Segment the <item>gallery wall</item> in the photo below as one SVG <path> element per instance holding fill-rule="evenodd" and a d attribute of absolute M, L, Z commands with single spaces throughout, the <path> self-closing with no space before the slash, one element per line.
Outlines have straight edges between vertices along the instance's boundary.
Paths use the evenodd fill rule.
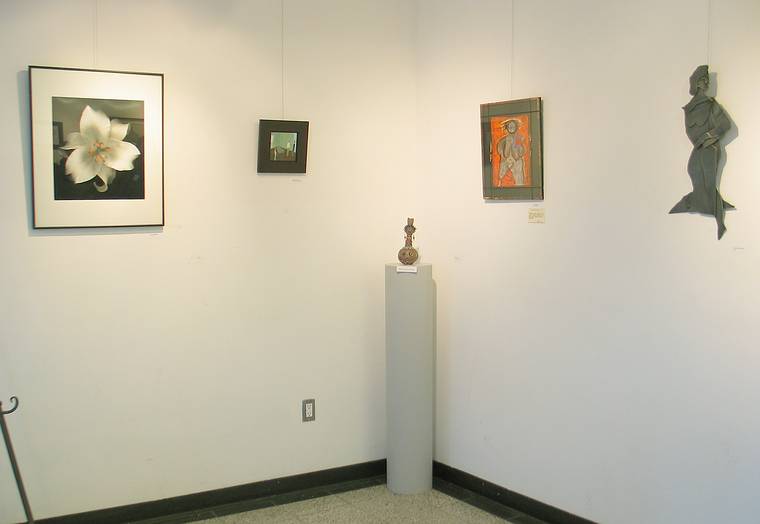
<path fill-rule="evenodd" d="M 285 102 L 283 115 L 281 3 L 272 1 L 68 1 L 52 1 L 4 2 L 0 6 L 0 90 L 4 117 L 0 123 L 0 162 L 5 183 L 0 195 L 0 235 L 4 254 L 0 282 L 0 399 L 19 395 L 22 407 L 8 419 L 35 516 L 41 518 L 157 499 L 384 458 L 384 267 L 403 243 L 403 227 L 416 199 L 404 187 L 414 160 L 414 6 L 403 1 L 286 1 L 285 6 Z M 30 229 L 30 158 L 26 66 L 32 64 L 165 73 L 165 172 L 166 224 L 164 228 L 42 231 Z M 304 176 L 263 176 L 256 173 L 257 120 L 283 117 L 311 121 L 308 173 Z M 23 515 L 4 452 L 0 453 L 0 524 L 20 522 Z M 315 423 L 302 424 L 300 411 L 303 398 L 317 398 Z"/>
<path fill-rule="evenodd" d="M 418 122 L 424 161 L 425 208 L 418 213 L 418 237 L 438 283 L 438 349 L 436 460 L 600 523 L 756 523 L 760 504 L 754 492 L 760 476 L 759 419 L 754 414 L 760 399 L 760 329 L 756 318 L 760 307 L 760 176 L 760 112 L 756 96 L 760 75 L 753 58 L 760 53 L 760 5 L 755 0 L 638 2 L 609 1 L 446 1 L 419 1 L 418 62 Z M 535 203 L 483 203 L 480 181 L 479 103 L 537 96 L 543 97 L 545 181 L 545 224 L 528 224 L 528 212 Z M 690 100 L 688 79 L 697 65 L 709 62 L 717 78 L 717 96 L 738 127 L 738 135 L 729 143 L 721 187 L 724 197 L 738 208 L 726 216 L 728 233 L 718 242 L 714 218 L 667 213 L 692 188 L 685 167 L 691 148 L 684 132 L 682 107 Z"/>
<path fill-rule="evenodd" d="M 753 494 L 760 470 L 755 409 L 760 399 L 758 232 L 760 110 L 754 100 L 760 74 L 749 60 L 760 51 L 755 0 L 639 2 L 634 7 L 623 1 L 295 0 L 271 1 L 46 1 L 0 4 L 0 89 L 4 118 L 0 123 L 0 159 L 6 183 L 0 195 L 0 238 L 5 249 L 0 281 L 0 399 L 18 394 L 23 407 L 8 419 L 37 518 L 146 501 L 385 457 L 383 266 L 402 244 L 405 217 L 415 215 L 422 261 L 433 263 L 438 292 L 436 460 L 596 521 L 617 523 L 752 522 L 760 507 Z M 29 130 L 25 70 L 28 64 L 165 72 L 165 227 L 147 229 L 35 231 L 31 229 Z M 543 96 L 546 200 L 539 203 L 482 201 L 480 172 L 479 103 Z M 688 78 L 695 66 L 708 61 L 717 76 L 717 95 L 739 128 L 729 145 L 721 192 L 739 209 L 726 215 L 727 234 L 717 242 L 714 219 L 666 213 L 691 188 L 684 167 L 690 151 L 679 108 L 688 101 Z M 258 118 L 307 119 L 311 121 L 307 176 L 260 176 L 254 171 Z M 0 453 L 0 524 L 22 521 L 22 513 L 4 454 Z M 317 422 L 300 423 L 300 400 L 316 397 Z M 546 223 L 528 224 L 528 209 L 544 208 Z"/>

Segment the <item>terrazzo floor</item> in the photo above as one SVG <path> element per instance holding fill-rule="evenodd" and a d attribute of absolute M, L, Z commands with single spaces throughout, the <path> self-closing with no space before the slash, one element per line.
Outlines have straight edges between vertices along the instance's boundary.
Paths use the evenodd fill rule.
<path fill-rule="evenodd" d="M 436 480 L 436 489 L 416 495 L 397 495 L 389 491 L 384 483 L 336 493 L 319 495 L 314 498 L 246 511 L 200 520 L 201 515 L 187 520 L 179 518 L 171 522 L 193 521 L 205 524 L 238 524 L 261 523 L 292 524 L 315 523 L 356 524 L 371 523 L 384 524 L 388 523 L 485 524 L 506 522 L 516 524 L 546 524 L 541 521 L 444 482 Z M 221 507 L 205 515 L 220 514 L 241 508 Z M 446 494 L 447 490 L 457 497 Z M 471 503 L 464 502 L 461 497 Z M 472 504 L 480 505 L 482 509 Z"/>
<path fill-rule="evenodd" d="M 447 524 L 493 524 L 500 523 L 523 524 L 542 524 L 546 523 L 440 479 L 434 479 L 434 489 L 425 493 L 414 495 L 395 495 L 387 489 L 384 477 L 351 482 L 245 502 L 210 508 L 201 511 L 142 521 L 135 524 L 176 524 L 190 522 L 205 524 L 250 524 L 261 523 L 284 524 L 321 523 L 348 524 L 390 524 L 394 523 Z"/>

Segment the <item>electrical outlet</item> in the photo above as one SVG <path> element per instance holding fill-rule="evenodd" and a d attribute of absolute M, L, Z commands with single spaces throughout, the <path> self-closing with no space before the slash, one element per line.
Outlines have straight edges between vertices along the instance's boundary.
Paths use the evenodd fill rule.
<path fill-rule="evenodd" d="M 302 422 L 307 422 L 315 420 L 315 399 L 306 399 L 302 401 Z"/>

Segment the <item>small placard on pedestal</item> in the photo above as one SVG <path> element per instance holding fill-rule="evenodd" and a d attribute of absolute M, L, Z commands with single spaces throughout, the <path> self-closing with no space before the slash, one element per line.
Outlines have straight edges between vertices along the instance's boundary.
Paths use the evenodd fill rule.
<path fill-rule="evenodd" d="M 417 266 L 409 265 L 399 265 L 397 266 L 396 267 L 396 272 L 399 273 L 416 273 L 419 271 L 418 270 Z"/>

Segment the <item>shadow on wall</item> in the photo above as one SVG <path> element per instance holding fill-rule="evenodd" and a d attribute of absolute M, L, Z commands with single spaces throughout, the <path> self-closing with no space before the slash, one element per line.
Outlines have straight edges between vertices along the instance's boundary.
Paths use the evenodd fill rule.
<path fill-rule="evenodd" d="M 22 70 L 17 73 L 17 82 L 19 126 L 19 137 L 22 149 L 23 169 L 19 176 L 25 177 L 25 185 L 27 212 L 27 228 L 29 236 L 41 237 L 46 236 L 73 236 L 141 234 L 155 234 L 163 231 L 163 226 L 117 227 L 45 229 L 33 229 L 34 216 L 32 170 L 31 125 L 29 75 L 28 70 Z"/>

